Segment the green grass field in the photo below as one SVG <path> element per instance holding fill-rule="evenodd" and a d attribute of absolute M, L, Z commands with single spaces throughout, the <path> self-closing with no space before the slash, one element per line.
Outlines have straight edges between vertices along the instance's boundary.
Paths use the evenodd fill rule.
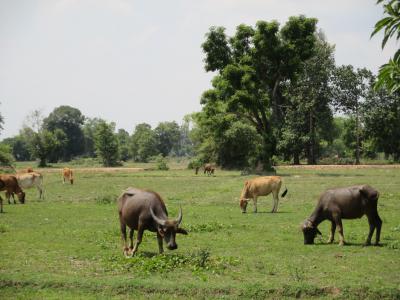
<path fill-rule="evenodd" d="M 290 192 L 280 202 L 277 214 L 271 214 L 272 196 L 259 198 L 258 213 L 241 214 L 238 201 L 244 180 L 254 176 L 240 176 L 238 171 L 217 171 L 215 177 L 195 176 L 191 170 L 150 171 L 134 172 L 126 169 L 115 172 L 75 171 L 75 185 L 62 185 L 60 173 L 43 171 L 45 183 L 45 200 L 38 200 L 36 189 L 27 190 L 27 201 L 25 205 L 4 205 L 5 213 L 0 215 L 0 299 L 44 298 L 48 299 L 151 298 L 277 298 L 325 298 L 368 299 L 387 298 L 400 299 L 400 168 L 334 169 L 302 169 L 282 167 L 278 170 Z M 383 222 L 381 247 L 362 247 L 368 232 L 367 218 L 356 220 L 344 220 L 344 234 L 349 245 L 343 247 L 325 244 L 328 234 L 328 221 L 318 226 L 323 235 L 315 245 L 305 246 L 299 227 L 303 220 L 311 214 L 320 193 L 326 188 L 358 184 L 367 183 L 377 188 L 381 194 L 378 209 Z M 183 209 L 183 227 L 189 231 L 189 236 L 177 235 L 178 250 L 159 255 L 155 233 L 146 232 L 137 256 L 128 259 L 123 257 L 115 199 L 128 186 L 151 189 L 160 193 L 166 202 L 170 216 L 176 215 L 180 204 Z M 252 202 L 247 209 L 252 212 Z"/>

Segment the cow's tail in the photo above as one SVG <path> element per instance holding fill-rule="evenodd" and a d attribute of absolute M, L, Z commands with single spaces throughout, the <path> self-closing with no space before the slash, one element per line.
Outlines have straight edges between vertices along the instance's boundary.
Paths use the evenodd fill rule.
<path fill-rule="evenodd" d="M 281 195 L 282 198 L 285 197 L 288 191 L 287 187 L 285 185 L 285 190 Z"/>

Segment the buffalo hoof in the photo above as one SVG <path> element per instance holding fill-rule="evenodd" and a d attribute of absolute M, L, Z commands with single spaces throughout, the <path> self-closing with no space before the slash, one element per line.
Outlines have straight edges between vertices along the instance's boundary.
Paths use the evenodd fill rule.
<path fill-rule="evenodd" d="M 347 244 L 345 243 L 347 242 L 341 241 L 339 242 L 339 246 L 343 246 Z"/>
<path fill-rule="evenodd" d="M 243 214 L 247 212 L 246 211 L 242 211 Z"/>

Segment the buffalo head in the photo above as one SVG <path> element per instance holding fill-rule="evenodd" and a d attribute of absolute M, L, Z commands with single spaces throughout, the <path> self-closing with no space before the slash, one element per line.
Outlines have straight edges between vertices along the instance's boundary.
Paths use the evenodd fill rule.
<path fill-rule="evenodd" d="M 307 219 L 303 224 L 302 227 L 302 229 L 304 237 L 304 244 L 314 244 L 314 240 L 317 234 L 323 235 L 321 233 L 316 226 L 315 227 L 311 221 Z"/>
<path fill-rule="evenodd" d="M 186 230 L 182 228 L 179 227 L 180 224 L 182 220 L 182 210 L 180 207 L 180 211 L 178 217 L 175 219 L 166 218 L 168 219 L 162 219 L 156 216 L 153 211 L 150 207 L 150 212 L 153 219 L 157 224 L 157 229 L 158 233 L 164 240 L 167 245 L 168 250 L 174 250 L 178 248 L 178 247 L 175 241 L 175 237 L 177 233 L 183 234 L 187 235 L 188 234 Z"/>

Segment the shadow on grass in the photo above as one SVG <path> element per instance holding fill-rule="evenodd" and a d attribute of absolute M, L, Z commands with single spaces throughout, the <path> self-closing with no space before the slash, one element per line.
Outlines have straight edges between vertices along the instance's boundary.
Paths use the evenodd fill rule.
<path fill-rule="evenodd" d="M 307 246 L 324 246 L 331 245 L 336 246 L 340 249 L 342 247 L 350 247 L 354 246 L 361 247 L 384 247 L 388 244 L 386 243 L 380 243 L 377 245 L 376 246 L 373 242 L 371 245 L 366 245 L 365 242 L 346 242 L 343 246 L 339 246 L 338 243 L 339 242 L 328 243 L 324 242 L 321 242 L 317 243 L 309 245 L 304 245 Z"/>
<path fill-rule="evenodd" d="M 346 174 L 328 173 L 316 173 L 312 175 L 323 177 L 361 177 L 366 176 L 363 174 Z"/>

